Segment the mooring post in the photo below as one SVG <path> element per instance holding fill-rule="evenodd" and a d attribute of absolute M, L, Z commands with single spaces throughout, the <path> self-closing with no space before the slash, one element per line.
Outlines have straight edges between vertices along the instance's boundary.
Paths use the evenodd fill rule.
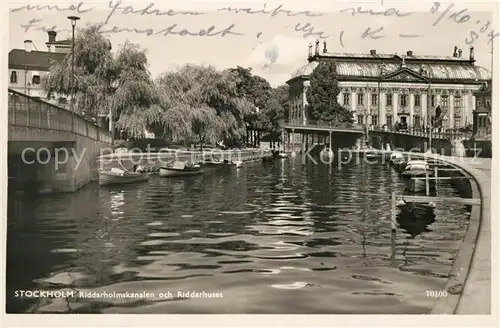
<path fill-rule="evenodd" d="M 391 261 L 393 266 L 397 265 L 396 264 L 396 192 L 393 191 L 391 197 Z"/>
<path fill-rule="evenodd" d="M 435 172 L 434 171 L 435 179 L 435 188 L 437 194 L 438 186 L 438 170 L 437 166 L 434 168 Z"/>
<path fill-rule="evenodd" d="M 429 196 L 430 191 L 430 187 L 429 185 L 430 181 L 429 180 L 429 175 L 427 170 L 425 176 L 426 192 L 426 196 Z"/>

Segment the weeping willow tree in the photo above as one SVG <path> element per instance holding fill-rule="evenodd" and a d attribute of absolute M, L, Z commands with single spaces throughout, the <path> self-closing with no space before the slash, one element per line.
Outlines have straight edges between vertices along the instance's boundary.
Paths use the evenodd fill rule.
<path fill-rule="evenodd" d="M 159 103 L 142 112 L 145 122 L 150 126 L 154 126 L 161 131 L 161 135 L 175 141 L 197 142 L 202 147 L 206 144 L 220 141 L 231 142 L 242 140 L 246 130 L 244 118 L 252 108 L 251 104 L 237 93 L 236 84 L 232 75 L 225 72 L 221 72 L 210 66 L 185 65 L 180 69 L 162 74 L 156 82 L 159 98 Z"/>
<path fill-rule="evenodd" d="M 148 63 L 145 51 L 128 41 L 118 49 L 117 54 L 113 55 L 110 41 L 105 38 L 100 34 L 97 26 L 91 26 L 78 32 L 75 38 L 74 60 L 75 64 L 73 86 L 71 89 L 72 56 L 70 52 L 62 62 L 57 63 L 51 67 L 49 72 L 44 78 L 43 85 L 48 94 L 61 96 L 66 95 L 72 95 L 72 110 L 78 113 L 93 117 L 111 113 L 113 120 L 117 121 L 117 126 L 127 130 L 133 135 L 142 135 L 144 131 L 144 116 L 142 111 L 150 108 L 152 104 L 157 103 L 157 94 L 154 83 L 147 68 Z M 123 119 L 123 115 L 129 118 L 135 116 L 134 121 Z"/>

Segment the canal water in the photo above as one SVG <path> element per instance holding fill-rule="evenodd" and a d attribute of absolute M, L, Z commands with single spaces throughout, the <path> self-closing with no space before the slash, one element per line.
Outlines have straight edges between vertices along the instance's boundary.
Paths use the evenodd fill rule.
<path fill-rule="evenodd" d="M 266 163 L 250 163 L 240 169 L 224 169 L 211 175 L 172 179 L 155 177 L 143 184 L 102 188 L 92 184 L 73 194 L 29 197 L 9 195 L 7 277 L 7 312 L 64 313 L 255 313 L 353 314 L 428 313 L 437 301 L 425 292 L 442 290 L 468 224 L 469 214 L 464 206 L 438 203 L 435 220 L 427 225 L 400 221 L 397 232 L 396 266 L 391 264 L 390 219 L 390 195 L 392 191 L 404 192 L 404 185 L 399 176 L 386 164 L 350 163 L 342 166 L 306 163 L 297 158 Z M 101 293 L 99 298 L 16 298 L 22 290 L 80 291 Z M 445 183 L 440 183 L 438 195 L 458 196 L 458 192 Z M 114 293 L 151 293 L 146 297 L 109 297 Z M 200 295 L 178 294 L 195 292 Z"/>

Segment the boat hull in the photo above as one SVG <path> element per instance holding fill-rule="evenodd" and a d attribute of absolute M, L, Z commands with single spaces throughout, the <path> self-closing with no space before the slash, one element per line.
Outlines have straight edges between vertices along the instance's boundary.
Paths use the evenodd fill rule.
<path fill-rule="evenodd" d="M 189 170 L 183 169 L 178 169 L 161 167 L 159 171 L 159 176 L 162 177 L 173 177 L 192 176 L 199 175 L 203 173 L 203 169 L 187 169 Z"/>
<path fill-rule="evenodd" d="M 408 178 L 406 182 L 406 187 L 409 191 L 416 192 L 421 192 L 426 191 L 426 183 L 425 179 L 418 179 Z M 436 184 L 435 180 L 431 178 L 429 178 L 429 190 L 435 190 Z"/>
<path fill-rule="evenodd" d="M 118 185 L 123 184 L 127 184 L 143 182 L 147 181 L 149 178 L 149 174 L 125 175 L 122 176 L 113 174 L 109 174 L 105 172 L 99 172 L 99 185 L 101 186 Z"/>
<path fill-rule="evenodd" d="M 405 217 L 420 218 L 426 218 L 433 217 L 435 208 L 434 206 L 430 206 L 427 204 L 422 204 L 412 203 L 410 202 L 405 204 L 397 206 L 400 211 L 402 212 L 399 214 Z"/>

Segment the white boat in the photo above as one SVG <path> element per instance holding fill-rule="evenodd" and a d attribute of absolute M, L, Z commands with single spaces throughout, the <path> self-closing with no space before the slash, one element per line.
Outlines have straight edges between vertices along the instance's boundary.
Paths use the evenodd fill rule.
<path fill-rule="evenodd" d="M 103 171 L 105 170 L 99 172 L 99 185 L 102 186 L 110 185 L 127 184 L 141 182 L 149 180 L 149 174 L 140 172 L 131 172 L 116 168 L 112 168 L 111 170 Z"/>
<path fill-rule="evenodd" d="M 280 158 L 287 158 L 288 156 L 288 154 L 284 152 L 281 152 L 277 154 L 277 157 Z"/>
<path fill-rule="evenodd" d="M 212 155 L 213 156 L 208 156 L 203 159 L 199 162 L 199 165 L 203 167 L 203 169 L 216 170 L 223 167 L 227 165 L 227 162 L 224 161 L 219 159 Z"/>
<path fill-rule="evenodd" d="M 401 174 L 403 178 L 407 178 L 406 184 L 408 190 L 415 192 L 426 191 L 426 176 L 429 184 L 429 190 L 435 189 L 436 184 L 436 180 L 433 179 L 434 173 L 429 167 L 428 163 L 424 161 L 411 161 L 407 163 L 404 171 Z"/>
<path fill-rule="evenodd" d="M 334 157 L 334 153 L 332 149 L 330 148 L 324 147 L 326 148 L 323 148 L 320 152 L 320 156 L 330 158 Z"/>
<path fill-rule="evenodd" d="M 194 165 L 186 165 L 186 162 L 175 161 L 172 166 L 166 167 L 160 167 L 159 172 L 159 176 L 164 177 L 172 177 L 189 176 L 198 175 L 203 173 L 201 166 L 196 164 Z"/>
<path fill-rule="evenodd" d="M 400 162 L 403 158 L 404 160 L 404 156 L 401 152 L 395 151 L 390 154 L 390 158 L 389 159 L 391 163 L 396 162 Z"/>
<path fill-rule="evenodd" d="M 236 168 L 241 168 L 243 166 L 243 162 L 241 161 L 232 161 L 232 164 L 236 166 Z"/>

